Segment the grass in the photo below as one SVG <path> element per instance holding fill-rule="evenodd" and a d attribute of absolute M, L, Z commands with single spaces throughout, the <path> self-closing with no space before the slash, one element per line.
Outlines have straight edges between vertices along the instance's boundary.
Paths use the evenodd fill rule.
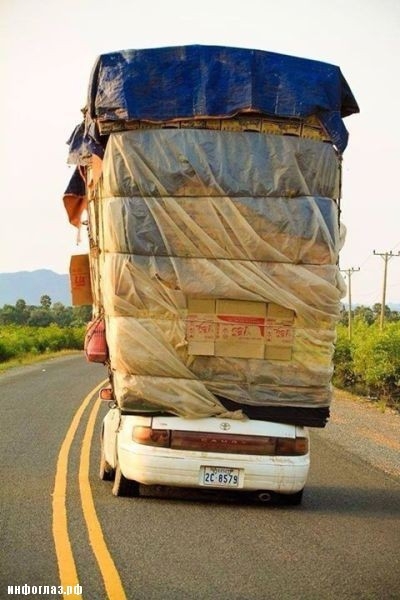
<path fill-rule="evenodd" d="M 80 352 L 77 350 L 63 350 L 52 352 L 50 351 L 45 353 L 39 354 L 27 354 L 23 356 L 0 363 L 0 375 L 14 368 L 19 367 L 25 366 L 42 362 L 49 359 L 56 358 L 61 356 L 74 354 L 78 354 Z"/>

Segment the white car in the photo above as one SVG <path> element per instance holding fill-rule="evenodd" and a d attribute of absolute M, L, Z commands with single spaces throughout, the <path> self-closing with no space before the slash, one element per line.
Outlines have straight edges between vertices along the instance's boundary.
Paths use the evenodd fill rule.
<path fill-rule="evenodd" d="M 235 420 L 215 417 L 196 419 L 185 419 L 175 416 L 122 414 L 118 406 L 112 406 L 103 420 L 101 443 L 100 477 L 105 480 L 114 480 L 113 491 L 114 496 L 139 495 L 139 484 L 173 486 L 189 488 L 225 489 L 233 491 L 254 493 L 261 501 L 278 500 L 287 504 L 300 504 L 310 465 L 309 434 L 306 428 L 292 425 L 255 420 Z"/>

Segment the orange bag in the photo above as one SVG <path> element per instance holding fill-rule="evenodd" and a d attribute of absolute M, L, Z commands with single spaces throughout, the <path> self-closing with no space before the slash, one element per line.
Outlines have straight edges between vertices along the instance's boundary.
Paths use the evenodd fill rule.
<path fill-rule="evenodd" d="M 88 323 L 85 336 L 84 349 L 88 362 L 106 363 L 109 357 L 108 347 L 106 339 L 105 326 L 105 322 L 104 318 L 100 317 Z"/>

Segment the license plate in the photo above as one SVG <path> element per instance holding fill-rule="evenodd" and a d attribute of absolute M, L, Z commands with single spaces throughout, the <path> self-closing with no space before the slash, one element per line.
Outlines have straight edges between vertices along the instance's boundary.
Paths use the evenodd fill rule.
<path fill-rule="evenodd" d="M 200 480 L 201 485 L 207 485 L 217 487 L 239 487 L 239 469 L 223 467 L 217 467 L 205 466 L 202 468 Z"/>

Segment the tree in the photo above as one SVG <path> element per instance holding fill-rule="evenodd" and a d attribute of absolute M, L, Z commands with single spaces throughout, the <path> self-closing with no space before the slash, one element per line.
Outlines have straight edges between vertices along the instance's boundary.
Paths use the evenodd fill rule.
<path fill-rule="evenodd" d="M 43 308 L 47 310 L 50 309 L 52 302 L 50 297 L 46 294 L 45 294 L 41 296 L 40 300 L 40 304 Z"/>
<path fill-rule="evenodd" d="M 20 299 L 16 302 L 15 306 L 17 310 L 22 312 L 22 311 L 26 309 L 27 305 L 26 306 L 26 302 L 24 299 Z"/>
<path fill-rule="evenodd" d="M 28 325 L 39 327 L 46 327 L 53 322 L 53 317 L 51 313 L 48 308 L 36 308 L 32 310 L 28 321 Z"/>
<path fill-rule="evenodd" d="M 14 306 L 6 304 L 0 310 L 0 325 L 27 325 L 41 327 L 46 327 L 51 324 L 54 323 L 61 328 L 76 327 L 81 327 L 86 325 L 92 317 L 92 306 L 88 305 L 82 306 L 65 306 L 60 302 L 56 302 L 52 304 L 51 298 L 45 294 L 40 298 L 40 306 L 28 306 L 25 300 L 19 299 Z"/>
<path fill-rule="evenodd" d="M 0 323 L 3 325 L 15 324 L 17 319 L 16 310 L 15 306 L 10 305 L 6 303 L 1 310 L 0 315 Z"/>
<path fill-rule="evenodd" d="M 26 301 L 22 299 L 18 299 L 15 305 L 15 320 L 14 322 L 18 324 L 26 324 L 28 320 L 30 315 L 30 311 L 27 306 Z"/>
<path fill-rule="evenodd" d="M 79 306 L 75 306 L 72 308 L 73 320 L 71 324 L 74 326 L 80 326 L 85 325 L 89 322 L 92 317 L 92 307 L 89 305 L 83 305 Z"/>
<path fill-rule="evenodd" d="M 371 308 L 364 306 L 357 306 L 354 311 L 354 316 L 360 319 L 369 325 L 373 324 L 376 316 Z"/>
<path fill-rule="evenodd" d="M 341 305 L 340 314 L 340 318 L 339 323 L 346 326 L 348 325 L 349 314 L 344 304 Z"/>
<path fill-rule="evenodd" d="M 55 323 L 61 327 L 65 327 L 70 326 L 73 318 L 72 308 L 70 307 L 66 308 L 61 302 L 56 302 L 52 305 L 51 312 L 52 316 Z"/>
<path fill-rule="evenodd" d="M 382 303 L 375 303 L 372 308 L 373 311 L 375 316 L 375 320 L 377 323 L 380 319 Z M 384 316 L 385 320 L 390 320 L 391 316 L 391 310 L 389 306 L 385 305 Z"/>

